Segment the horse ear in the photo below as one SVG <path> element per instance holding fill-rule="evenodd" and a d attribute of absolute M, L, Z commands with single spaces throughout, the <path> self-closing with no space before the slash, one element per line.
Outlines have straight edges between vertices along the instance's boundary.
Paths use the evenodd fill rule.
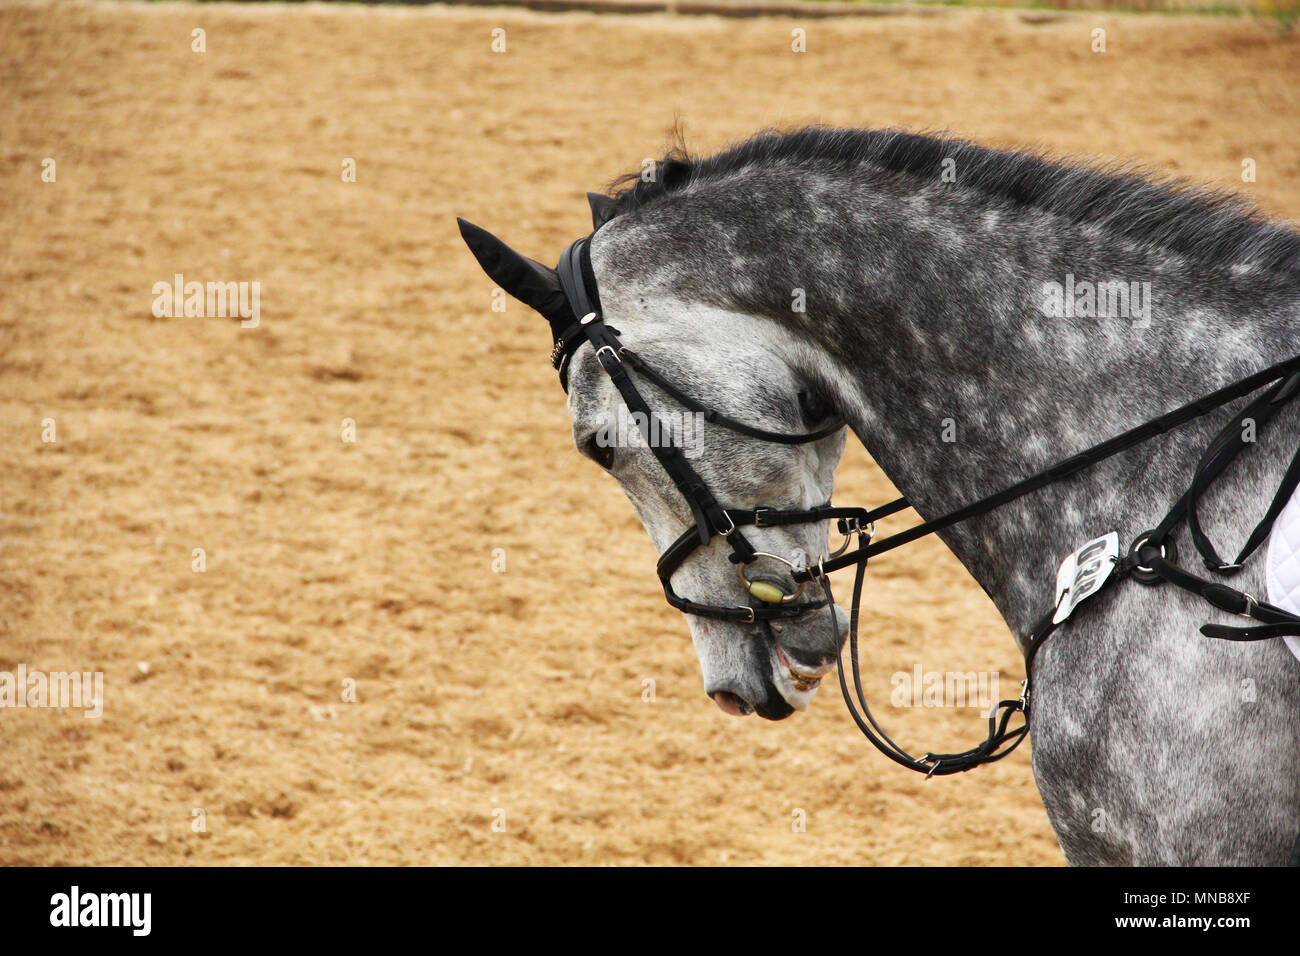
<path fill-rule="evenodd" d="M 587 194 L 592 216 L 593 229 L 598 229 L 612 217 L 616 206 L 616 200 L 611 197 L 596 192 L 588 192 Z"/>
<path fill-rule="evenodd" d="M 564 319 L 570 312 L 557 272 L 517 252 L 488 232 L 465 220 L 458 218 L 460 232 L 468 247 L 488 276 L 510 295 L 539 312 L 549 320 Z"/>

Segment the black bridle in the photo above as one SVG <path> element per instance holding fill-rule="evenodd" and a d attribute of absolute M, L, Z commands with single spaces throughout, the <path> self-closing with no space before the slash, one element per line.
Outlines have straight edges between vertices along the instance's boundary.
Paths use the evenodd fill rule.
<path fill-rule="evenodd" d="M 848 528 L 870 524 L 871 513 L 861 508 L 836 508 L 828 504 L 801 510 L 762 508 L 747 510 L 722 507 L 706 483 L 692 467 L 680 448 L 652 439 L 653 413 L 627 372 L 630 367 L 692 411 L 703 413 L 705 420 L 758 440 L 786 444 L 806 444 L 826 438 L 845 427 L 839 422 L 806 434 L 781 434 L 748 425 L 703 406 L 676 388 L 619 341 L 617 330 L 605 325 L 589 256 L 589 239 L 584 238 L 569 246 L 562 255 L 557 273 L 576 320 L 558 333 L 551 357 L 567 392 L 567 367 L 574 350 L 589 341 L 600 363 L 638 423 L 644 439 L 689 506 L 694 523 L 664 551 L 656 566 L 668 603 L 687 614 L 740 623 L 790 619 L 830 604 L 828 599 L 796 602 L 805 587 L 801 581 L 793 594 L 783 594 L 778 601 L 753 605 L 721 606 L 698 603 L 676 594 L 671 582 L 672 575 L 699 547 L 707 547 L 715 536 L 723 536 L 732 551 L 729 560 L 736 565 L 741 578 L 753 594 L 753 583 L 744 574 L 745 568 L 759 559 L 775 559 L 795 571 L 799 569 L 784 557 L 756 550 L 740 529 L 747 527 L 773 527 L 839 518 Z"/>
<path fill-rule="evenodd" d="M 619 341 L 617 330 L 605 325 L 590 257 L 588 236 L 564 249 L 557 271 L 572 314 L 552 324 L 555 339 L 551 359 L 567 392 L 569 360 L 587 342 L 635 418 L 648 445 L 689 506 L 695 523 L 659 557 L 657 568 L 668 603 L 685 613 L 743 624 L 793 618 L 826 606 L 838 631 L 828 574 L 836 570 L 856 567 L 848 637 L 854 689 L 851 695 L 839 649 L 839 679 L 842 693 L 857 726 L 876 748 L 898 764 L 930 776 L 957 773 L 1007 756 L 1027 737 L 1032 666 L 1036 653 L 1064 619 L 1055 606 L 1037 623 L 1024 643 L 1026 676 L 1018 699 L 1000 701 L 988 716 L 988 736 L 981 744 L 961 753 L 912 756 L 885 734 L 867 706 L 858 663 L 858 628 L 866 565 L 872 557 L 990 511 L 1268 386 L 1272 386 L 1238 416 L 1255 422 L 1257 432 L 1300 392 L 1300 356 L 1270 367 L 1103 442 L 982 499 L 873 543 L 874 522 L 910 507 L 905 497 L 875 509 L 833 507 L 830 503 L 802 510 L 724 508 L 678 448 L 652 439 L 653 414 L 628 373 L 629 367 L 687 408 L 739 434 L 773 443 L 804 444 L 828 437 L 845 426 L 838 422 L 808 434 L 780 434 L 745 424 L 706 407 L 672 385 Z M 1199 498 L 1249 442 L 1235 416 L 1213 441 L 1197 466 L 1191 487 L 1156 528 L 1139 535 L 1101 586 L 1129 577 L 1146 585 L 1168 582 L 1199 595 L 1218 608 L 1253 620 L 1252 626 L 1236 628 L 1207 624 L 1200 629 L 1205 636 L 1223 640 L 1250 641 L 1300 634 L 1300 617 L 1238 590 L 1196 576 L 1176 564 L 1171 535 L 1184 517 L 1208 570 L 1225 575 L 1234 574 L 1267 537 L 1272 525 L 1300 482 L 1300 449 L 1295 455 L 1265 515 L 1231 565 L 1222 561 L 1201 529 L 1197 511 Z M 761 606 L 704 605 L 677 595 L 670 578 L 696 549 L 708 546 L 715 536 L 725 537 L 742 581 Z M 813 564 L 799 565 L 781 556 L 755 550 L 740 529 L 775 527 L 836 519 L 845 543 Z M 798 590 L 778 597 L 745 577 L 745 567 L 758 559 L 773 559 L 788 566 Z M 823 595 L 819 600 L 798 602 L 806 583 L 816 581 Z M 1019 711 L 1026 719 L 1014 728 L 1009 721 Z M 854 536 L 859 546 L 848 550 Z"/>

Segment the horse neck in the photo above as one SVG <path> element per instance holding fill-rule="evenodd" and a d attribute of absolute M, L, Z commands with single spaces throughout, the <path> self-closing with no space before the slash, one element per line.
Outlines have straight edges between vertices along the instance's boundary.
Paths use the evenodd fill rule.
<path fill-rule="evenodd" d="M 969 191 L 858 170 L 819 174 L 761 169 L 697 188 L 610 224 L 597 235 L 592 254 L 603 286 L 622 292 L 628 306 L 657 294 L 773 321 L 788 333 L 791 366 L 821 385 L 886 474 L 926 519 L 966 504 L 1202 395 L 1300 352 L 1300 266 L 1265 268 L 1251 261 L 1206 262 L 1163 246 Z M 1155 525 L 1187 486 L 1198 456 L 1229 413 L 1223 410 L 940 535 L 990 595 L 1012 627 L 1021 630 L 1043 613 L 1060 558 L 1085 540 L 1113 530 L 1134 535 Z M 1138 284 L 1144 317 L 1130 300 L 1130 316 L 1050 315 L 1044 286 L 1116 280 Z"/>
<path fill-rule="evenodd" d="M 892 296 L 859 290 L 871 307 L 860 321 L 808 319 L 801 328 L 827 360 L 820 372 L 850 425 L 884 472 L 926 520 L 967 504 L 1198 397 L 1300 352 L 1300 283 L 1242 279 L 1242 268 L 1194 269 L 1175 257 L 1118 244 L 1081 247 L 1044 236 L 1036 247 L 1015 238 L 1014 245 L 1035 250 L 1029 263 L 963 245 L 925 255 L 921 272 L 913 254 L 908 272 L 880 283 Z M 1090 538 L 1115 530 L 1127 538 L 1154 526 L 1189 484 L 1197 459 L 1228 413 L 1223 410 L 990 513 L 939 534 L 1021 634 L 1050 603 L 1056 565 L 1067 552 Z M 1155 301 L 1148 317 L 1052 317 L 1042 312 L 1043 283 L 1118 279 L 1147 282 Z M 914 237 L 898 236 L 883 245 L 914 249 Z"/>

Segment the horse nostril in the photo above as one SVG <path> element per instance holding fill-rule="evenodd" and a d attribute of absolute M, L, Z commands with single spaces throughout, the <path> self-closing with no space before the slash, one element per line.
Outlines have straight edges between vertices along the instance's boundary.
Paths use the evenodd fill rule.
<path fill-rule="evenodd" d="M 710 695 L 715 702 L 724 712 L 734 716 L 747 716 L 753 712 L 753 706 L 746 701 L 734 694 L 726 691 L 717 691 Z"/>

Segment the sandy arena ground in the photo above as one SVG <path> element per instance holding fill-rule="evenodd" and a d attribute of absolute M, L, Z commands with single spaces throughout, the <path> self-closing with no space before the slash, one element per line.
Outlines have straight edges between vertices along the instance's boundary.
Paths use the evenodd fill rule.
<path fill-rule="evenodd" d="M 1267 20 L 1069 15 L 1032 23 L 1006 12 L 824 21 L 541 15 L 498 9 L 253 8 L 174 4 L 0 7 L 0 437 L 0 670 L 102 670 L 107 696 L 102 718 L 54 710 L 0 710 L 0 863 L 17 864 L 724 864 L 1061 864 L 1030 774 L 1028 749 L 977 773 L 925 783 L 869 750 L 829 685 L 809 712 L 779 724 L 725 717 L 704 695 L 684 620 L 662 603 L 649 542 L 615 483 L 574 452 L 542 321 L 520 306 L 491 312 L 491 285 L 462 246 L 453 219 L 460 213 L 548 263 L 589 225 L 583 195 L 661 151 L 676 111 L 694 148 L 706 152 L 772 123 L 948 128 L 988 143 L 1139 159 L 1165 170 L 1250 191 L 1272 212 L 1300 218 L 1300 39 Z M 872 566 L 864 638 L 868 687 L 895 737 L 914 749 L 963 749 L 981 733 L 976 710 L 889 708 L 890 674 L 913 669 L 999 671 L 1009 693 L 1023 674 L 1014 643 L 980 590 L 938 542 L 924 541 Z M 173 277 L 261 282 L 261 326 L 246 330 L 234 319 L 154 319 L 152 285 Z M 892 489 L 859 448 L 845 458 L 837 501 L 882 502 Z M 808 28 L 807 54 L 790 53 L 791 29 Z M 1242 157 L 1258 161 L 1258 183 L 1240 183 Z M 1093 28 L 1108 30 L 1107 53 L 1089 51 Z M 507 53 L 490 52 L 495 27 L 506 29 Z M 191 52 L 192 29 L 206 30 L 206 53 Z M 341 181 L 343 159 L 356 159 L 357 182 Z M 45 157 L 56 160 L 56 182 L 40 180 Z M 356 442 L 342 441 L 343 419 L 356 422 Z"/>

